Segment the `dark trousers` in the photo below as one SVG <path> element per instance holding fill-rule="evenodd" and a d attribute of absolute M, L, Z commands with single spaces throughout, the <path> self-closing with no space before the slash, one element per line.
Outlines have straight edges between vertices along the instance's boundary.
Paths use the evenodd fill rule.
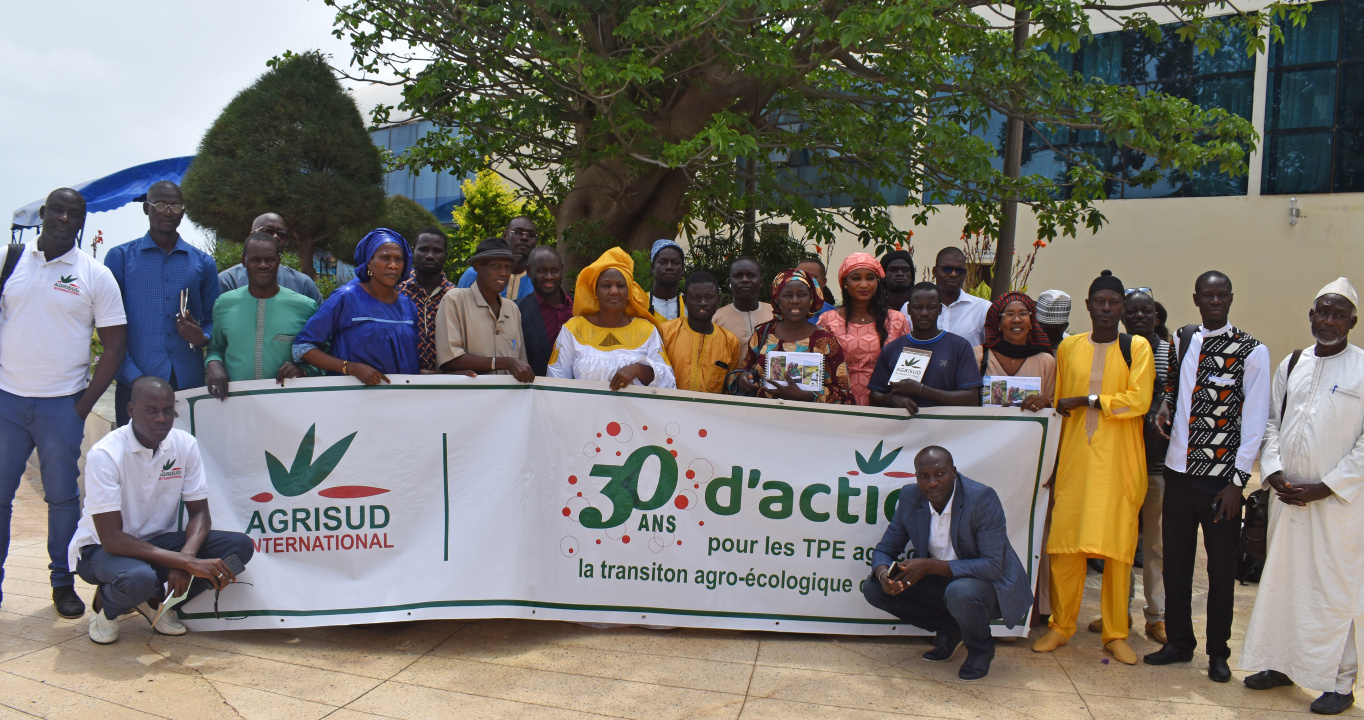
<path fill-rule="evenodd" d="M 1168 469 L 1164 471 L 1165 491 L 1163 506 L 1164 582 L 1166 594 L 1166 629 L 1169 643 L 1180 651 L 1191 652 L 1198 646 L 1192 619 L 1191 604 L 1199 528 L 1203 532 L 1209 583 L 1206 626 L 1206 651 L 1209 656 L 1226 658 L 1230 656 L 1229 641 L 1233 617 L 1236 557 L 1241 528 L 1239 507 L 1233 519 L 1213 522 L 1215 496 L 1227 485 L 1224 479 L 1190 475 Z"/>
<path fill-rule="evenodd" d="M 908 587 L 898 595 L 887 595 L 873 574 L 864 584 L 864 595 L 869 604 L 899 618 L 905 622 L 936 633 L 945 633 L 959 629 L 969 654 L 991 651 L 995 645 L 990 629 L 990 620 L 1002 618 L 995 589 L 988 581 L 973 577 L 953 578 L 931 575 Z"/>
<path fill-rule="evenodd" d="M 139 559 L 115 555 L 105 552 L 100 545 L 88 545 L 82 548 L 76 571 L 87 583 L 100 586 L 100 596 L 106 617 L 113 619 L 142 603 L 154 598 L 160 601 L 164 596 L 164 585 L 170 572 L 169 568 L 152 565 Z M 211 531 L 195 556 L 199 558 L 221 558 L 236 553 L 245 565 L 251 558 L 255 548 L 248 536 L 242 533 L 226 531 Z M 186 537 L 185 532 L 171 532 L 151 538 L 147 542 L 162 549 L 178 552 L 185 545 Z M 190 585 L 187 600 L 213 587 L 206 578 L 195 577 Z"/>

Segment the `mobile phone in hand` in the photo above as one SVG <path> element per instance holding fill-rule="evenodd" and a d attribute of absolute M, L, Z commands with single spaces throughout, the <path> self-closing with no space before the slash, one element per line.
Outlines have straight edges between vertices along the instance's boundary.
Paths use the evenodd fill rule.
<path fill-rule="evenodd" d="M 245 570 L 245 566 L 237 553 L 233 553 L 222 558 L 223 562 L 231 572 L 234 577 L 240 576 Z"/>

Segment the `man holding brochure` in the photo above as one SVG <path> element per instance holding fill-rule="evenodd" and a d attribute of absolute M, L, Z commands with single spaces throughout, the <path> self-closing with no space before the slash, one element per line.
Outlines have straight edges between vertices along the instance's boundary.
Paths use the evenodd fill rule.
<path fill-rule="evenodd" d="M 951 454 L 940 446 L 928 446 L 915 457 L 916 482 L 903 486 L 896 512 L 874 553 L 872 577 L 863 585 L 867 602 L 909 623 L 936 633 L 933 648 L 922 656 L 930 662 L 947 662 L 964 643 L 968 653 L 958 673 L 962 680 L 978 680 L 987 676 L 995 650 L 989 622 L 998 618 L 1010 629 L 1023 620 L 1033 600 L 1023 565 L 1009 544 L 1004 511 L 995 490 L 957 473 Z M 913 548 L 910 558 L 898 563 L 896 559 L 910 542 Z"/>
<path fill-rule="evenodd" d="M 979 392 L 982 382 L 972 348 L 966 340 L 950 332 L 938 329 L 938 317 L 942 307 L 937 287 L 926 282 L 913 286 L 907 307 L 912 329 L 910 334 L 887 343 L 882 351 L 868 383 L 871 406 L 905 408 L 912 416 L 922 408 L 938 406 L 975 406 L 979 404 Z"/>
<path fill-rule="evenodd" d="M 160 634 L 181 635 L 188 631 L 171 610 L 159 612 L 160 604 L 189 599 L 211 587 L 219 591 L 234 581 L 253 554 L 253 543 L 244 533 L 212 530 L 207 498 L 208 489 L 196 438 L 172 426 L 176 417 L 174 392 L 169 383 L 157 376 L 143 376 L 131 384 L 130 422 L 97 442 L 88 453 L 86 468 L 86 495 L 83 515 L 68 550 L 69 560 L 83 580 L 97 586 L 89 626 L 89 639 L 98 644 L 111 644 L 119 638 L 119 616 L 133 608 L 140 612 Z M 187 516 L 183 531 L 176 531 L 179 505 L 183 501 Z"/>

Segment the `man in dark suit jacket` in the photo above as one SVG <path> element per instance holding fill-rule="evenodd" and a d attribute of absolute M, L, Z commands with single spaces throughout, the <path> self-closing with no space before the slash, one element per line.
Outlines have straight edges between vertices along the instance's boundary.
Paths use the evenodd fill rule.
<path fill-rule="evenodd" d="M 527 354 L 527 360 L 535 374 L 542 377 L 546 375 L 548 362 L 553 350 L 559 331 L 567 320 L 572 317 L 572 298 L 562 289 L 563 263 L 561 256 L 554 247 L 542 245 L 531 251 L 527 267 L 527 273 L 535 291 L 516 301 L 521 317 L 523 337 Z"/>
<path fill-rule="evenodd" d="M 957 473 L 951 454 L 942 447 L 928 446 L 915 457 L 916 483 L 902 487 L 896 512 L 874 554 L 872 576 L 863 586 L 868 603 L 916 626 L 936 632 L 934 647 L 922 657 L 936 663 L 948 661 L 964 641 L 968 654 L 958 673 L 962 680 L 977 680 L 986 676 L 995 651 L 989 622 L 999 618 L 1010 628 L 1023 621 L 1033 601 L 1026 570 L 1008 542 L 1004 510 L 994 490 Z M 901 563 L 894 559 L 905 551 L 907 542 L 912 542 L 912 556 Z"/>

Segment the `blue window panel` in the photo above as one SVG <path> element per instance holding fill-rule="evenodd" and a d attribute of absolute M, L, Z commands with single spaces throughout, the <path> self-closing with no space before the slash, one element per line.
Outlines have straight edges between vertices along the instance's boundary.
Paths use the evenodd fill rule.
<path fill-rule="evenodd" d="M 1341 6 L 1337 2 L 1313 3 L 1302 28 L 1288 23 L 1280 23 L 1285 42 L 1271 45 L 1269 55 L 1270 67 L 1288 66 L 1337 61 L 1339 54 L 1340 22 Z"/>
<path fill-rule="evenodd" d="M 1305 70 L 1283 70 L 1273 73 L 1272 81 L 1273 97 L 1272 108 L 1266 123 L 1268 131 L 1328 127 L 1334 126 L 1336 83 L 1336 67 Z"/>
<path fill-rule="evenodd" d="M 1334 179 L 1334 191 L 1339 192 L 1364 192 L 1364 130 L 1354 129 L 1336 133 L 1337 156 L 1335 160 L 1336 173 Z"/>
<path fill-rule="evenodd" d="M 1333 132 L 1328 130 L 1314 132 L 1268 135 L 1265 156 L 1264 181 L 1266 194 L 1285 194 L 1322 193 L 1331 191 L 1332 147 Z"/>

